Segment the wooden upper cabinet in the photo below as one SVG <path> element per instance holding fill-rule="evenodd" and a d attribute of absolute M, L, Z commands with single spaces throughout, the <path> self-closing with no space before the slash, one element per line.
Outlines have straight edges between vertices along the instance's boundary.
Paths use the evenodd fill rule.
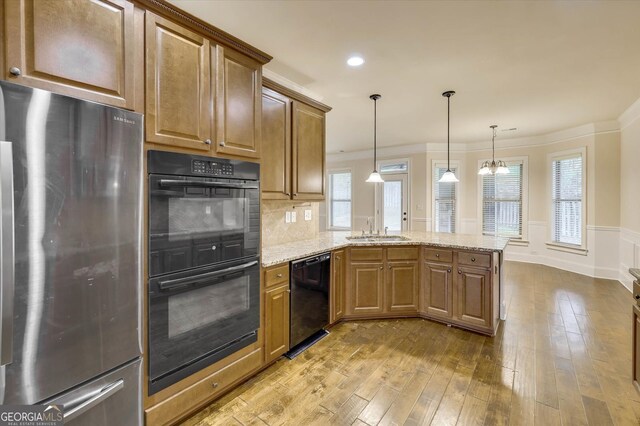
<path fill-rule="evenodd" d="M 2 74 L 9 81 L 66 95 L 128 109 L 135 109 L 136 96 L 142 97 L 142 87 L 136 88 L 137 73 L 143 72 L 135 58 L 142 54 L 143 42 L 141 35 L 144 23 L 135 19 L 135 9 L 132 3 L 124 0 L 10 0 L 4 2 L 4 14 L 6 58 Z"/>
<path fill-rule="evenodd" d="M 297 101 L 293 101 L 292 152 L 293 157 L 292 182 L 293 199 L 304 200 L 324 200 L 325 196 L 325 112 Z"/>
<path fill-rule="evenodd" d="M 216 152 L 244 157 L 255 158 L 260 158 L 261 132 L 261 89 L 262 85 L 261 64 L 246 56 L 230 49 L 218 47 L 216 53 L 217 71 L 216 84 L 217 88 L 216 107 L 217 124 L 216 135 Z"/>
<path fill-rule="evenodd" d="M 153 13 L 147 11 L 146 19 L 146 141 L 150 142 L 203 150 L 209 150 L 211 145 L 212 100 L 210 78 L 209 41 L 203 37 Z"/>
<path fill-rule="evenodd" d="M 290 130 L 291 112 L 291 100 L 287 97 L 267 88 L 262 88 L 262 153 L 261 160 L 263 165 L 261 179 L 262 199 L 282 199 L 287 200 L 291 198 L 291 134 Z"/>

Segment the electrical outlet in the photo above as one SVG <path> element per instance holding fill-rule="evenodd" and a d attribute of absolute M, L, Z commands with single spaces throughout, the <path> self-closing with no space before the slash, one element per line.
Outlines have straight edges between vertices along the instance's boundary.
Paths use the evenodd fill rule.
<path fill-rule="evenodd" d="M 285 214 L 285 223 L 290 223 L 291 221 L 291 212 L 287 211 Z"/>
<path fill-rule="evenodd" d="M 304 217 L 305 221 L 308 221 L 312 220 L 312 210 L 308 209 L 304 211 Z"/>
<path fill-rule="evenodd" d="M 291 222 L 295 223 L 297 219 L 297 214 L 294 210 L 292 213 L 291 211 Z"/>

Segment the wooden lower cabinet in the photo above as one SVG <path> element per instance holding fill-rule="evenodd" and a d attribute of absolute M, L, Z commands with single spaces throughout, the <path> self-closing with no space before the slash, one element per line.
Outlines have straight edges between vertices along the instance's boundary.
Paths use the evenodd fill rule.
<path fill-rule="evenodd" d="M 268 363 L 278 358 L 289 350 L 290 303 L 290 297 L 289 283 L 266 291 L 265 296 L 265 363 Z"/>
<path fill-rule="evenodd" d="M 419 265 L 418 261 L 410 261 L 406 262 L 396 261 L 387 261 L 387 275 L 385 283 L 385 312 L 398 313 L 414 314 L 418 312 L 419 290 Z"/>
<path fill-rule="evenodd" d="M 258 348 L 248 354 L 225 367 L 196 382 L 192 385 L 170 397 L 158 404 L 145 410 L 145 423 L 150 426 L 175 424 L 178 420 L 203 407 L 219 395 L 251 374 L 262 366 L 262 348 Z"/>
<path fill-rule="evenodd" d="M 434 317 L 439 317 L 445 319 L 449 319 L 453 317 L 453 279 L 452 270 L 453 266 L 450 264 L 442 264 L 425 262 L 424 267 L 423 304 L 422 309 L 425 314 Z"/>
<path fill-rule="evenodd" d="M 345 250 L 339 250 L 332 253 L 331 264 L 330 298 L 330 316 L 329 323 L 332 324 L 342 319 L 345 312 Z"/>
<path fill-rule="evenodd" d="M 633 305 L 633 348 L 632 375 L 634 384 L 640 392 L 640 309 L 637 305 Z"/>
<path fill-rule="evenodd" d="M 460 323 L 482 328 L 491 327 L 492 321 L 491 296 L 491 270 L 488 269 L 459 266 L 457 280 L 457 303 L 454 308 L 455 317 Z"/>
<path fill-rule="evenodd" d="M 373 263 L 352 263 L 350 267 L 350 281 L 349 314 L 357 315 L 368 314 L 379 314 L 383 312 L 383 292 L 384 266 L 383 262 L 377 262 Z"/>

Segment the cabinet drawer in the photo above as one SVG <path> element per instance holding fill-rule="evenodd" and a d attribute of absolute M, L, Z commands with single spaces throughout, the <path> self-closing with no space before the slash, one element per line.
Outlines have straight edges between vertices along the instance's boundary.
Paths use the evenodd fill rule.
<path fill-rule="evenodd" d="M 441 249 L 433 248 L 424 248 L 424 260 L 429 261 L 442 262 L 453 263 L 453 254 L 452 250 Z"/>
<path fill-rule="evenodd" d="M 351 261 L 381 261 L 383 258 L 383 248 L 352 248 L 350 252 L 351 256 Z"/>
<path fill-rule="evenodd" d="M 464 265 L 475 266 L 487 268 L 491 267 L 491 255 L 486 253 L 466 252 L 458 252 L 458 263 Z"/>
<path fill-rule="evenodd" d="M 145 415 L 147 425 L 171 424 L 186 414 L 211 400 L 247 375 L 261 366 L 262 356 L 262 349 L 259 348 L 218 371 L 197 382 L 166 400 L 146 410 Z"/>
<path fill-rule="evenodd" d="M 289 283 L 289 264 L 287 263 L 265 270 L 265 286 L 266 288 L 285 283 Z"/>
<path fill-rule="evenodd" d="M 387 249 L 387 259 L 391 261 L 396 260 L 414 260 L 418 259 L 419 255 L 419 247 L 393 247 Z"/>

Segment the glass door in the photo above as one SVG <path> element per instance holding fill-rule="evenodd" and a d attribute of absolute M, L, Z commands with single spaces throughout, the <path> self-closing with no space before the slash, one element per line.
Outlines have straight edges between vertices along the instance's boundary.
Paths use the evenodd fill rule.
<path fill-rule="evenodd" d="M 384 183 L 379 184 L 377 188 L 377 200 L 378 204 L 377 213 L 377 223 L 381 224 L 381 230 L 387 227 L 389 232 L 408 231 L 408 181 L 407 174 L 386 174 L 384 177 Z"/>

